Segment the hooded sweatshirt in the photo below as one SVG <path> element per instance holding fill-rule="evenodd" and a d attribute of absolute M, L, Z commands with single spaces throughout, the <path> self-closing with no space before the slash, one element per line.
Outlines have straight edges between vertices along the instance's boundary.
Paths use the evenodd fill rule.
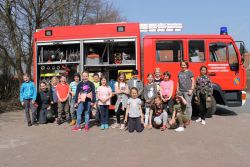
<path fill-rule="evenodd" d="M 33 82 L 31 81 L 27 82 L 23 82 L 20 89 L 20 101 L 23 102 L 25 100 L 34 100 L 35 102 L 37 94 L 35 86 Z"/>

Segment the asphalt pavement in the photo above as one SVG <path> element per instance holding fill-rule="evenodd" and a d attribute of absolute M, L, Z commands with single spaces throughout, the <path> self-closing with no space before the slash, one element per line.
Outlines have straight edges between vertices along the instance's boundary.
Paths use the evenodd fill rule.
<path fill-rule="evenodd" d="M 231 108 L 219 106 L 215 116 L 206 120 L 207 124 L 203 127 L 200 123 L 193 122 L 187 127 L 183 133 L 178 133 L 171 130 L 161 131 L 156 129 L 146 130 L 139 134 L 135 133 L 130 134 L 126 131 L 122 131 L 118 129 L 101 130 L 97 127 L 93 126 L 88 133 L 81 131 L 72 133 L 68 124 L 63 124 L 59 126 L 51 124 L 28 127 L 26 126 L 23 111 L 0 114 L 0 167 L 76 167 L 80 166 L 103 167 L 158 167 L 162 166 L 177 167 L 181 166 L 186 167 L 246 167 L 250 166 L 250 144 L 249 140 L 250 136 L 250 100 L 248 95 L 248 99 L 245 106 Z"/>

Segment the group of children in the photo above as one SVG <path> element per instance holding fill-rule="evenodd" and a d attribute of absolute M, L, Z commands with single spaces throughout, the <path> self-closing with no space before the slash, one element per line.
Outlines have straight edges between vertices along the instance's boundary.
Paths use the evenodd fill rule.
<path fill-rule="evenodd" d="M 191 103 L 193 95 L 195 101 L 199 107 L 199 118 L 195 121 L 205 125 L 205 120 L 208 109 L 211 105 L 212 91 L 212 85 L 210 80 L 207 76 L 207 66 L 201 66 L 200 73 L 195 82 L 193 72 L 188 69 L 188 62 L 183 60 L 180 64 L 182 70 L 178 74 L 177 90 L 174 94 L 174 83 L 171 79 L 171 74 L 167 71 L 163 73 L 163 77 L 161 77 L 161 72 L 159 68 L 155 69 L 154 74 L 147 74 L 147 82 L 144 86 L 142 81 L 138 79 L 138 70 L 132 70 L 132 78 L 127 81 L 125 73 L 120 72 L 114 86 L 113 92 L 109 84 L 107 79 L 104 75 L 99 79 L 99 74 L 93 74 L 94 82 L 89 81 L 89 73 L 86 71 L 82 72 L 81 79 L 79 74 L 74 74 L 74 81 L 68 85 L 65 76 L 61 76 L 59 83 L 57 78 L 53 76 L 49 90 L 47 83 L 42 81 L 39 86 L 40 88 L 39 92 L 37 93 L 33 82 L 29 80 L 29 76 L 26 74 L 23 76 L 24 82 L 21 86 L 20 93 L 20 102 L 25 106 L 25 110 L 28 126 L 46 123 L 53 120 L 55 117 L 55 122 L 59 125 L 65 121 L 69 122 L 72 127 L 72 131 L 81 131 L 79 130 L 89 131 L 89 124 L 90 112 L 95 109 L 96 116 L 100 118 L 100 129 L 104 130 L 109 128 L 109 108 L 111 104 L 111 97 L 116 96 L 116 101 L 114 110 L 116 118 L 115 122 L 111 127 L 113 128 L 126 129 L 130 132 L 142 132 L 144 128 L 151 129 L 152 127 L 159 128 L 163 131 L 169 128 L 175 129 L 176 132 L 184 131 L 185 127 L 189 124 L 192 114 L 192 107 Z M 32 120 L 30 120 L 29 109 L 32 111 Z M 125 114 L 122 122 L 121 115 Z M 84 126 L 81 125 L 84 121 Z"/>

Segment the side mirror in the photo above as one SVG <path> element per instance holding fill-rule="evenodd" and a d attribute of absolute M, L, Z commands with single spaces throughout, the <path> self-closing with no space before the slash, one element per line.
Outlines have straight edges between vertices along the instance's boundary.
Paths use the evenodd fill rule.
<path fill-rule="evenodd" d="M 240 45 L 240 52 L 243 57 L 243 53 L 244 54 L 248 52 L 243 42 L 241 42 Z"/>
<path fill-rule="evenodd" d="M 243 55 L 241 59 L 242 64 L 244 64 L 245 63 L 245 59 Z"/>

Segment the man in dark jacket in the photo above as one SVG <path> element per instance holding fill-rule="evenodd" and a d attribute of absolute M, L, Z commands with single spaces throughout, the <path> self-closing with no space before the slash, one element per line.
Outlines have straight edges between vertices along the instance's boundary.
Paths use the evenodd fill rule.
<path fill-rule="evenodd" d="M 40 84 L 40 91 L 38 93 L 36 102 L 38 103 L 39 118 L 39 122 L 40 124 L 44 124 L 47 123 L 47 116 L 48 112 L 50 112 L 51 105 L 50 107 L 51 101 L 51 95 L 47 88 L 47 83 L 43 81 Z"/>
<path fill-rule="evenodd" d="M 76 96 L 75 101 L 76 105 L 74 106 L 78 107 L 77 110 L 77 120 L 76 127 L 75 125 L 72 129 L 72 131 L 80 131 L 81 129 L 80 125 L 82 121 L 82 114 L 84 110 L 85 120 L 85 125 L 84 129 L 86 133 L 89 129 L 89 120 L 90 110 L 91 106 L 93 106 L 96 100 L 95 88 L 94 84 L 90 81 L 89 80 L 89 75 L 88 71 L 83 71 L 82 74 L 82 80 L 78 85 L 76 91 Z"/>

